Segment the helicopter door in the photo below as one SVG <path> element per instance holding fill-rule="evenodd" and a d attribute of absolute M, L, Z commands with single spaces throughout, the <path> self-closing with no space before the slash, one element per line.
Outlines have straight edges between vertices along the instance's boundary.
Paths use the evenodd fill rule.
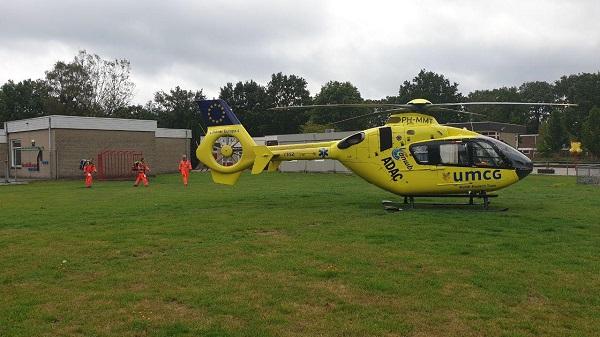
<path fill-rule="evenodd" d="M 379 137 L 378 133 L 373 133 L 375 134 L 370 134 L 368 140 L 369 151 L 368 156 L 370 158 L 375 158 L 379 156 Z"/>
<path fill-rule="evenodd" d="M 447 184 L 460 185 L 467 184 L 469 182 L 457 180 L 455 172 L 457 171 L 457 167 L 470 167 L 469 163 L 468 146 L 467 142 L 457 141 L 455 142 L 440 142 L 434 151 L 436 158 L 440 158 L 437 163 L 439 170 L 439 177 L 443 184 Z"/>

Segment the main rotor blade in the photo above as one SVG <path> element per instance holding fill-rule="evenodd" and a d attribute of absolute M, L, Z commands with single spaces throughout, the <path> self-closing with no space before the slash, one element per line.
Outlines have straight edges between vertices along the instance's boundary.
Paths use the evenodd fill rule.
<path fill-rule="evenodd" d="M 325 108 L 384 108 L 409 108 L 414 107 L 414 105 L 408 104 L 402 104 L 380 103 L 349 103 L 347 104 L 334 104 L 312 105 L 297 106 L 277 107 L 267 109 L 276 111 L 298 109 L 302 109 Z"/>
<path fill-rule="evenodd" d="M 361 115 L 348 118 L 330 123 L 331 124 L 336 124 L 341 123 L 352 120 L 379 114 L 399 112 L 399 113 L 408 112 L 415 112 L 419 113 L 419 111 L 415 111 L 414 107 L 411 106 L 411 108 L 397 108 L 379 111 L 373 112 L 366 114 Z M 428 111 L 437 112 L 452 112 L 486 117 L 485 115 L 471 112 L 452 109 L 441 107 L 436 107 L 432 109 L 428 109 Z"/>
<path fill-rule="evenodd" d="M 279 111 L 284 110 L 324 108 L 389 108 L 393 109 L 395 108 L 414 109 L 415 111 L 430 110 L 434 107 L 457 106 L 480 105 L 513 105 L 536 106 L 560 106 L 564 107 L 577 106 L 577 104 L 563 103 L 524 102 L 459 102 L 455 103 L 439 103 L 417 104 L 405 104 L 383 103 L 358 103 L 336 104 L 305 105 L 301 106 L 293 106 L 268 108 L 268 110 Z"/>
<path fill-rule="evenodd" d="M 387 113 L 396 112 L 406 112 L 411 110 L 404 108 L 397 108 L 395 109 L 391 109 L 387 110 L 377 111 L 366 114 L 361 115 L 348 118 L 330 123 L 328 124 L 337 124 L 352 120 L 370 116 L 375 115 Z"/>
<path fill-rule="evenodd" d="M 460 103 L 441 103 L 428 105 L 432 107 L 439 106 L 456 106 L 479 105 L 518 105 L 539 106 L 561 106 L 566 107 L 573 106 L 577 106 L 577 104 L 561 103 L 548 103 L 536 102 L 532 103 L 526 102 L 464 102 Z"/>
<path fill-rule="evenodd" d="M 458 110 L 441 107 L 434 107 L 430 109 L 427 110 L 434 112 L 438 111 L 445 112 L 454 112 L 464 114 L 473 115 L 477 116 L 486 117 L 486 115 L 471 112 L 462 110 Z"/>

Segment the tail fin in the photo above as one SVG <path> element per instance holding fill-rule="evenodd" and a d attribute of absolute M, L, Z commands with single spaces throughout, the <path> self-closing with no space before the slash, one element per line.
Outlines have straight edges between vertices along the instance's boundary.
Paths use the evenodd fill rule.
<path fill-rule="evenodd" d="M 208 129 L 206 135 L 202 140 L 196 151 L 196 155 L 199 160 L 211 169 L 213 181 L 217 183 L 232 185 L 236 183 L 242 171 L 252 166 L 256 156 L 254 150 L 256 144 L 225 101 L 219 99 L 217 100 L 202 100 L 198 102 L 202 117 L 207 125 Z"/>
<path fill-rule="evenodd" d="M 273 153 L 265 146 L 254 146 L 255 159 L 254 164 L 252 170 L 252 174 L 258 174 L 262 173 L 267 166 L 271 161 L 273 157 Z"/>

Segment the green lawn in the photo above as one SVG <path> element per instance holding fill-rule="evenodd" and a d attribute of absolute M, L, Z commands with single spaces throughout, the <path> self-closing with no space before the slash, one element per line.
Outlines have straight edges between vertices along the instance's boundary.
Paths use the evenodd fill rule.
<path fill-rule="evenodd" d="M 511 207 L 507 213 L 452 209 L 425 209 L 395 213 L 384 212 L 379 201 L 395 197 L 352 176 L 327 174 L 265 174 L 254 177 L 244 175 L 236 187 L 213 185 L 208 174 L 193 174 L 188 188 L 184 190 L 177 175 L 165 175 L 152 179 L 150 188 L 131 188 L 131 182 L 97 182 L 92 190 L 82 188 L 83 181 L 38 182 L 20 186 L 0 186 L 0 336 L 598 336 L 600 328 L 600 187 L 576 185 L 573 178 L 532 176 L 500 192 L 493 205 Z"/>

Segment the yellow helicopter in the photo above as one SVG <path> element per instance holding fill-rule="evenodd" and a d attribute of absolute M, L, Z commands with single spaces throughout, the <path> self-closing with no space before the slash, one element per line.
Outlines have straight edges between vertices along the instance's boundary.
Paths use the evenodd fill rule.
<path fill-rule="evenodd" d="M 257 145 L 224 100 L 198 100 L 201 113 L 208 126 L 206 134 L 196 151 L 197 158 L 210 169 L 214 183 L 234 185 L 244 170 L 251 168 L 252 174 L 259 174 L 265 171 L 276 171 L 282 161 L 326 159 L 337 160 L 353 172 L 370 183 L 388 191 L 406 198 L 414 208 L 414 197 L 421 196 L 433 197 L 450 196 L 469 197 L 469 204 L 473 204 L 473 198 L 482 198 L 484 207 L 488 206 L 491 195 L 486 193 L 506 187 L 526 177 L 534 169 L 531 160 L 516 149 L 498 140 L 468 130 L 438 124 L 434 117 L 427 115 L 428 111 L 456 112 L 469 113 L 463 110 L 455 110 L 451 108 L 472 105 L 536 105 L 569 106 L 573 104 L 504 102 L 473 102 L 433 104 L 426 99 L 416 99 L 404 104 L 344 104 L 280 107 L 273 110 L 294 109 L 363 107 L 386 108 L 370 114 L 391 113 L 385 125 L 361 131 L 343 139 L 332 141 L 271 146 Z M 383 201 L 387 209 L 398 208 L 393 203 Z"/>

